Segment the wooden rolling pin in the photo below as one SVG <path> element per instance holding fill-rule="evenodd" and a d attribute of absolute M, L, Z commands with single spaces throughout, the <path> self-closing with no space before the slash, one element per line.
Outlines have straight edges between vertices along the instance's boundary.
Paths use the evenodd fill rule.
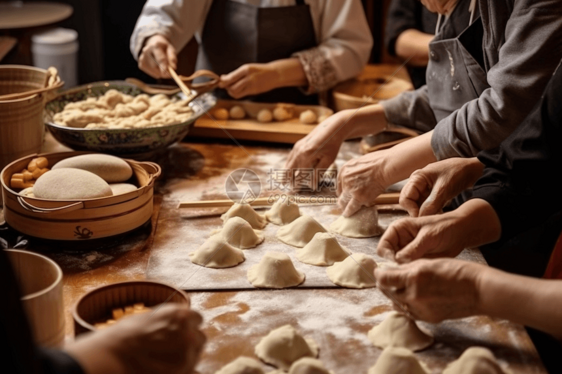
<path fill-rule="evenodd" d="M 178 208 L 206 208 L 229 207 L 233 205 L 235 202 L 229 199 L 223 200 L 196 201 L 184 202 L 179 203 Z M 324 201 L 318 202 L 318 197 L 312 198 L 305 196 L 298 196 L 297 204 L 324 205 L 336 204 L 337 198 L 335 197 L 324 197 Z M 398 204 L 400 193 L 387 193 L 379 195 L 376 199 L 374 203 L 378 205 L 383 204 Z M 272 205 L 271 199 L 275 200 L 271 197 L 261 197 L 251 201 L 249 205 L 256 206 Z"/>

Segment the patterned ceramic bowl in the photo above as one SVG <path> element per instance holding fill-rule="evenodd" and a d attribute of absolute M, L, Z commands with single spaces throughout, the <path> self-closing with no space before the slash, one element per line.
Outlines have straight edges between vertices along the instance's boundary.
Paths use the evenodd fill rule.
<path fill-rule="evenodd" d="M 128 158 L 141 159 L 146 158 L 161 151 L 184 138 L 195 121 L 215 105 L 217 100 L 212 94 L 207 93 L 194 100 L 190 105 L 193 109 L 194 113 L 188 121 L 182 123 L 162 126 L 136 129 L 95 129 L 73 128 L 59 125 L 54 122 L 53 117 L 56 113 L 62 111 L 67 103 L 79 101 L 91 97 L 99 97 L 109 90 L 114 89 L 133 96 L 139 95 L 143 92 L 135 86 L 123 81 L 110 81 L 106 82 L 98 82 L 77 87 L 63 92 L 45 106 L 45 122 L 48 129 L 59 142 L 75 150 L 100 152 Z M 180 98 L 182 94 L 178 94 Z"/>

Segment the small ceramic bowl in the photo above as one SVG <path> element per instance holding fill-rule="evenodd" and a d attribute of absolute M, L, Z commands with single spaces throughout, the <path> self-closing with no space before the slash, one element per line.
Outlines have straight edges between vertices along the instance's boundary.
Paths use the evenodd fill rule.
<path fill-rule="evenodd" d="M 112 313 L 113 309 L 120 308 L 133 305 L 137 303 L 144 303 L 145 306 L 150 308 L 163 303 L 179 303 L 190 305 L 190 300 L 186 293 L 180 290 L 160 282 L 148 281 L 129 281 L 102 286 L 87 293 L 79 299 L 72 312 L 74 323 L 74 330 L 75 336 L 88 332 L 97 330 L 94 326 L 97 323 L 104 322 L 112 318 Z"/>

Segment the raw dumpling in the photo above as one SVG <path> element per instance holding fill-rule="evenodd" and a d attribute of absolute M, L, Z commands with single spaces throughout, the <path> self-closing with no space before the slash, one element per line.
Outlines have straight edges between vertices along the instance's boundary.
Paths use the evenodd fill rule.
<path fill-rule="evenodd" d="M 229 117 L 229 112 L 227 109 L 223 108 L 219 108 L 214 111 L 213 114 L 216 120 L 227 120 Z"/>
<path fill-rule="evenodd" d="M 258 288 L 284 288 L 297 286 L 303 282 L 305 278 L 304 273 L 298 271 L 294 266 L 289 256 L 286 254 L 278 252 L 267 252 L 262 258 L 260 262 L 249 269 L 247 275 L 248 279 L 252 285 Z"/>
<path fill-rule="evenodd" d="M 464 351 L 460 358 L 448 365 L 442 374 L 504 374 L 506 373 L 500 366 L 492 352 L 486 348 L 480 347 L 471 347 Z"/>
<path fill-rule="evenodd" d="M 330 231 L 349 237 L 356 238 L 361 238 L 377 236 L 382 234 L 382 230 L 378 224 L 378 213 L 376 207 L 363 207 L 356 213 L 349 217 L 340 216 L 339 218 L 330 225 Z"/>
<path fill-rule="evenodd" d="M 127 181 L 133 174 L 131 166 L 125 161 L 119 157 L 103 154 L 86 154 L 68 158 L 60 161 L 53 166 L 52 170 L 63 168 L 74 168 L 88 171 L 97 175 L 109 183 L 115 183 Z"/>
<path fill-rule="evenodd" d="M 286 371 L 290 368 L 293 363 L 303 357 L 312 357 L 314 358 L 318 356 L 318 347 L 314 340 L 310 339 L 306 339 L 300 335 L 298 331 L 290 325 L 284 325 L 272 331 L 259 342 L 255 348 L 255 354 L 262 360 L 267 363 Z"/>
<path fill-rule="evenodd" d="M 317 359 L 309 357 L 304 357 L 293 363 L 289 371 L 289 374 L 331 374 L 332 372 L 327 370 L 324 366 L 322 362 Z"/>
<path fill-rule="evenodd" d="M 427 374 L 430 372 L 417 359 L 411 350 L 405 348 L 395 347 L 386 347 L 379 357 L 375 365 L 369 369 L 368 374 L 401 374 L 405 373 L 412 374 Z"/>
<path fill-rule="evenodd" d="M 86 199 L 112 196 L 112 192 L 107 182 L 95 174 L 85 170 L 70 168 L 62 168 L 54 169 L 39 177 L 33 187 L 33 193 L 36 198 L 40 198 L 57 200 L 78 199 Z"/>
<path fill-rule="evenodd" d="M 114 183 L 109 185 L 113 193 L 113 195 L 118 195 L 138 190 L 136 189 L 138 188 L 134 185 L 129 183 Z"/>
<path fill-rule="evenodd" d="M 380 348 L 393 347 L 400 347 L 415 351 L 423 350 L 433 344 L 434 339 L 429 333 L 421 330 L 418 326 L 415 321 L 403 314 L 393 311 L 387 317 L 383 322 L 371 329 L 368 333 L 368 338 L 375 346 Z"/>
<path fill-rule="evenodd" d="M 293 107 L 295 106 L 285 105 L 279 104 L 273 111 L 273 116 L 276 121 L 283 121 L 290 120 L 293 116 Z"/>
<path fill-rule="evenodd" d="M 343 261 L 348 257 L 348 253 L 342 248 L 336 239 L 331 234 L 319 232 L 315 234 L 312 240 L 302 248 L 296 250 L 296 255 L 297 259 L 302 262 L 307 264 L 319 266 L 327 266 L 332 265 L 336 262 Z"/>
<path fill-rule="evenodd" d="M 301 122 L 305 124 L 311 124 L 316 123 L 317 119 L 317 117 L 316 113 L 311 110 L 306 110 L 301 113 L 299 117 L 300 121 Z"/>
<path fill-rule="evenodd" d="M 273 117 L 273 116 L 272 112 L 268 109 L 263 109 L 259 111 L 257 115 L 257 120 L 262 123 L 267 123 L 272 121 Z"/>
<path fill-rule="evenodd" d="M 299 208 L 297 204 L 293 203 L 286 199 L 278 199 L 272 206 L 270 210 L 265 213 L 265 218 L 270 222 L 277 225 L 284 225 L 288 224 L 292 222 L 300 216 Z"/>
<path fill-rule="evenodd" d="M 262 367 L 262 365 L 258 360 L 248 357 L 241 356 L 236 359 L 223 367 L 218 371 L 214 374 L 263 374 L 265 373 Z"/>
<path fill-rule="evenodd" d="M 232 107 L 229 112 L 230 118 L 235 119 L 242 119 L 246 116 L 246 112 L 245 111 L 241 106 L 236 105 Z"/>
<path fill-rule="evenodd" d="M 289 224 L 282 227 L 277 231 L 276 237 L 283 242 L 292 246 L 299 247 L 303 247 L 310 242 L 316 233 L 321 232 L 326 232 L 323 226 L 311 217 L 307 215 L 303 215 Z"/>
<path fill-rule="evenodd" d="M 192 263 L 206 267 L 213 268 L 226 268 L 235 266 L 241 263 L 245 260 L 245 256 L 241 250 L 232 246 L 224 241 L 211 237 L 197 250 L 189 254 L 189 257 Z"/>
<path fill-rule="evenodd" d="M 267 223 L 265 217 L 259 214 L 248 204 L 242 204 L 236 203 L 224 214 L 221 217 L 224 222 L 233 217 L 241 217 L 246 221 L 255 229 L 261 229 L 265 227 Z"/>
<path fill-rule="evenodd" d="M 361 253 L 355 253 L 346 257 L 346 259 L 341 262 L 337 262 L 326 270 L 329 278 L 334 284 L 344 287 L 351 288 L 370 288 L 376 286 L 376 281 L 374 277 L 374 270 L 377 266 L 375 260 L 371 257 Z"/>
<path fill-rule="evenodd" d="M 264 238 L 259 231 L 254 230 L 249 223 L 242 218 L 238 217 L 232 217 L 226 221 L 223 228 L 212 232 L 212 237 L 220 238 L 235 247 L 243 249 L 253 248 L 263 242 Z"/>

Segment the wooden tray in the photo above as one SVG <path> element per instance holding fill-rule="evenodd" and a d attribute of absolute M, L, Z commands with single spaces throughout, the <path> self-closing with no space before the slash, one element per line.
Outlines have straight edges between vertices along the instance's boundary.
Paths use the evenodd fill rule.
<path fill-rule="evenodd" d="M 318 117 L 334 114 L 331 109 L 321 106 L 294 105 L 295 117 L 290 120 L 281 122 L 275 121 L 268 123 L 261 123 L 254 119 L 259 110 L 266 108 L 272 110 L 279 104 L 271 103 L 258 103 L 247 101 L 219 100 L 213 110 L 209 113 L 196 121 L 188 136 L 193 137 L 218 138 L 272 142 L 293 144 L 305 136 L 313 130 L 316 124 L 304 124 L 299 121 L 298 117 L 300 113 L 306 110 L 311 110 L 315 112 Z M 218 120 L 211 117 L 214 110 L 221 108 L 230 108 L 236 104 L 244 108 L 250 118 L 246 118 L 239 120 L 230 119 L 226 120 Z"/>

